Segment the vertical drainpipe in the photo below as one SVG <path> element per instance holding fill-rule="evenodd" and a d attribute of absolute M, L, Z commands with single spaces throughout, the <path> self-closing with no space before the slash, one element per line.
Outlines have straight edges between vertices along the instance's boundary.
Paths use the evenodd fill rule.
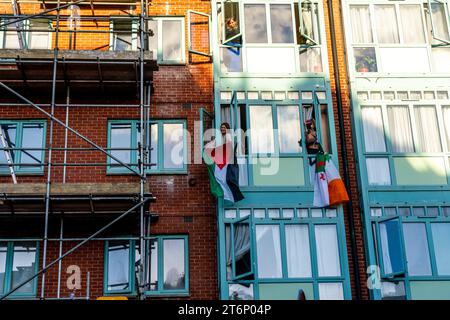
<path fill-rule="evenodd" d="M 327 4 L 331 38 L 331 45 L 333 61 L 333 66 L 338 114 L 339 129 L 343 168 L 344 180 L 349 195 L 350 201 L 346 204 L 348 211 L 348 219 L 350 235 L 351 252 L 352 256 L 354 273 L 356 296 L 356 300 L 361 300 L 361 289 L 359 269 L 359 262 L 357 252 L 357 247 L 355 231 L 355 222 L 354 224 L 352 197 L 350 185 L 350 180 L 348 170 L 348 158 L 345 136 L 345 131 L 342 106 L 342 102 L 340 80 L 340 74 L 338 65 L 337 44 L 336 38 L 332 0 L 327 0 Z"/>

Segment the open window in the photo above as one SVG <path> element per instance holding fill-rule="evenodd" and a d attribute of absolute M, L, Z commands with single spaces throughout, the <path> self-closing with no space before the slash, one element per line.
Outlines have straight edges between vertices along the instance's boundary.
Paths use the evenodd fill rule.
<path fill-rule="evenodd" d="M 318 4 L 308 0 L 299 0 L 298 8 L 299 10 L 299 29 L 301 37 L 300 44 L 310 46 L 319 45 L 320 43 Z"/>
<path fill-rule="evenodd" d="M 404 252 L 402 240 L 401 226 L 401 222 L 399 218 L 396 217 L 387 219 L 377 223 L 377 235 L 378 258 L 381 263 L 381 274 L 382 278 L 393 278 L 405 274 L 406 269 L 406 265 L 404 257 Z"/>
<path fill-rule="evenodd" d="M 232 222 L 226 226 L 226 249 L 227 267 L 229 279 L 233 281 L 242 280 L 248 280 L 253 279 L 254 271 L 254 264 L 252 248 L 252 243 L 253 233 L 251 229 L 251 215 L 242 219 Z"/>
<path fill-rule="evenodd" d="M 428 0 L 428 5 L 426 9 L 428 11 L 427 20 L 429 23 L 429 29 L 431 29 L 431 35 L 433 39 L 432 43 L 437 46 L 446 45 L 450 45 L 450 38 L 449 23 L 450 19 L 448 10 L 446 7 L 446 3 L 440 0 Z"/>
<path fill-rule="evenodd" d="M 204 56 L 210 57 L 212 56 L 211 49 L 210 28 L 211 16 L 205 13 L 200 12 L 191 10 L 187 10 L 188 24 L 188 49 L 190 53 L 196 54 Z M 205 32 L 208 35 L 205 38 Z"/>
<path fill-rule="evenodd" d="M 242 47 L 242 34 L 240 22 L 239 2 L 223 1 L 218 7 L 219 34 L 221 44 L 233 47 Z"/>

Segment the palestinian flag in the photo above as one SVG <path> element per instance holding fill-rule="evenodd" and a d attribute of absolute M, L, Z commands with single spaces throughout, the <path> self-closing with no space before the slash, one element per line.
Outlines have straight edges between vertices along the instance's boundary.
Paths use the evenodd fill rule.
<path fill-rule="evenodd" d="M 232 142 L 228 142 L 215 148 L 206 146 L 203 154 L 203 158 L 207 166 L 210 182 L 211 192 L 215 197 L 219 198 L 223 197 L 224 199 L 232 202 L 236 202 L 245 199 L 239 188 L 239 169 L 238 164 L 234 161 L 234 155 Z"/>
<path fill-rule="evenodd" d="M 328 154 L 319 154 L 316 156 L 314 185 L 314 206 L 319 207 L 334 206 L 350 201 L 344 184 L 336 168 Z"/>

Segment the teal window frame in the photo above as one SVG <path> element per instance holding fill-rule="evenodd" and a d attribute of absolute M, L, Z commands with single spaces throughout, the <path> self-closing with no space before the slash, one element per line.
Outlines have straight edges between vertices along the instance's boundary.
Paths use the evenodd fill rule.
<path fill-rule="evenodd" d="M 228 279 L 222 275 L 222 285 L 225 286 L 221 291 L 222 299 L 228 299 L 228 286 L 231 284 L 240 284 L 253 285 L 254 295 L 254 299 L 259 299 L 259 285 L 263 284 L 276 283 L 280 284 L 287 283 L 309 283 L 313 285 L 314 295 L 315 300 L 319 300 L 319 283 L 342 283 L 344 299 L 351 299 L 351 293 L 348 275 L 348 266 L 345 233 L 345 229 L 343 223 L 343 213 L 341 209 L 335 208 L 336 212 L 336 216 L 332 217 L 326 217 L 326 209 L 317 208 L 305 206 L 301 208 L 308 210 L 308 217 L 300 218 L 296 212 L 292 218 L 282 218 L 282 209 L 293 209 L 297 211 L 296 206 L 293 207 L 263 206 L 258 207 L 225 207 L 219 214 L 220 222 L 224 226 L 238 222 L 248 218 L 251 223 L 251 252 L 252 262 L 254 266 L 254 279 Z M 278 278 L 259 278 L 258 276 L 256 232 L 255 229 L 257 225 L 277 225 L 279 228 L 281 257 L 282 277 Z M 288 277 L 285 225 L 307 225 L 310 249 L 311 277 Z M 339 254 L 340 276 L 319 276 L 318 269 L 315 229 L 316 225 L 335 225 L 336 231 Z M 269 218 L 268 213 L 269 209 L 280 209 L 280 218 Z M 254 209 L 262 209 L 265 213 L 265 218 L 257 218 L 253 216 Z M 236 218 L 225 218 L 225 210 L 236 210 Z M 322 217 L 312 217 L 310 211 L 314 209 L 322 210 Z M 239 215 L 241 210 L 250 210 L 250 216 L 243 218 Z M 226 257 L 222 255 L 219 260 L 226 261 Z M 225 233 L 223 233 L 221 239 L 225 240 Z"/>
<path fill-rule="evenodd" d="M 145 171 L 149 174 L 187 174 L 188 150 L 188 138 L 186 132 L 187 125 L 185 120 L 166 119 L 162 120 L 155 120 L 149 121 L 150 125 L 158 125 L 157 162 L 157 169 L 150 169 L 150 166 L 146 166 Z M 184 146 L 183 155 L 183 167 L 179 168 L 164 168 L 164 137 L 163 132 L 164 124 L 182 124 L 184 133 L 183 142 Z M 140 120 L 110 120 L 108 123 L 108 134 L 107 141 L 108 149 L 111 149 L 111 129 L 114 124 L 131 124 L 131 132 L 130 151 L 131 155 L 130 159 L 132 168 L 139 170 L 137 163 L 138 159 L 137 140 L 137 126 L 140 124 Z M 110 157 L 107 157 L 107 174 L 132 174 L 129 170 L 123 167 L 109 166 L 112 162 Z"/>
<path fill-rule="evenodd" d="M 4 294 L 8 293 L 12 289 L 12 270 L 14 255 L 14 243 L 19 242 L 27 242 L 34 243 L 36 248 L 34 274 L 38 273 L 39 267 L 39 263 L 40 259 L 39 254 L 39 242 L 30 240 L 31 241 L 24 241 L 20 240 L 14 241 L 2 241 L 0 238 L 0 242 L 7 242 L 7 246 L 6 263 L 5 270 L 4 287 L 2 292 L 0 289 L 0 298 Z M 33 284 L 33 293 L 21 293 L 15 292 L 10 295 L 7 299 L 13 299 L 18 298 L 22 299 L 31 298 L 35 298 L 37 293 L 37 288 L 38 284 L 37 277 L 32 280 Z"/>
<path fill-rule="evenodd" d="M 155 240 L 157 241 L 158 251 L 158 256 L 157 260 L 158 268 L 157 272 L 158 282 L 157 290 L 146 290 L 145 294 L 149 296 L 184 296 L 189 295 L 189 246 L 188 235 L 156 235 L 147 240 L 148 247 L 151 240 Z M 180 239 L 184 241 L 184 256 L 185 278 L 185 288 L 181 290 L 169 290 L 163 288 L 164 283 L 164 240 L 170 240 L 172 239 Z M 117 240 L 129 243 L 129 272 L 130 290 L 108 290 L 108 276 L 109 264 L 108 255 L 109 241 L 105 241 L 104 254 L 103 291 L 105 295 L 128 295 L 133 296 L 137 294 L 136 289 L 135 271 L 136 253 L 138 243 L 134 240 Z M 147 265 L 148 273 L 148 279 L 150 279 L 151 269 L 150 271 L 151 264 Z M 147 254 L 151 255 L 150 249 Z"/>
<path fill-rule="evenodd" d="M 368 217 L 370 222 L 374 227 L 371 232 L 374 237 L 375 249 L 376 253 L 375 258 L 375 263 L 380 266 L 381 276 L 381 281 L 390 282 L 401 282 L 404 284 L 406 299 L 411 299 L 410 284 L 411 281 L 450 281 L 450 275 L 438 275 L 436 257 L 434 246 L 434 240 L 431 227 L 434 224 L 444 223 L 450 225 L 450 216 L 444 216 L 443 212 L 443 208 L 447 206 L 436 204 L 419 205 L 409 204 L 393 204 L 383 203 L 383 205 L 374 205 L 369 208 L 381 209 L 381 217 Z M 431 267 L 431 275 L 410 275 L 407 266 L 407 260 L 405 248 L 405 240 L 403 234 L 403 225 L 410 223 L 423 223 L 425 227 L 429 259 Z M 402 251 L 402 259 L 404 263 L 404 272 L 389 275 L 384 273 L 384 261 L 380 249 L 379 223 L 398 218 L 400 231 Z M 416 216 L 412 215 L 413 209 L 417 207 L 424 208 L 424 216 Z M 408 208 L 410 213 L 408 216 L 401 216 L 398 208 Z M 438 216 L 432 216 L 427 212 L 431 208 L 438 208 Z M 386 212 L 386 208 L 394 208 L 396 214 L 389 217 Z M 375 296 L 381 298 L 378 291 Z"/>
<path fill-rule="evenodd" d="M 230 107 L 230 123 L 231 129 L 236 130 L 238 121 L 237 115 L 238 111 L 238 107 L 242 106 L 246 108 L 246 123 L 247 129 L 251 129 L 250 122 L 250 106 L 271 106 L 273 131 L 274 153 L 252 153 L 252 141 L 251 133 L 247 134 L 248 144 L 248 149 L 246 154 L 237 156 L 238 160 L 244 158 L 246 162 L 248 177 L 248 186 L 242 186 L 243 190 L 249 190 L 255 187 L 253 181 L 253 163 L 257 162 L 261 155 L 271 158 L 277 157 L 282 158 L 301 158 L 303 162 L 305 180 L 305 184 L 296 188 L 303 188 L 310 189 L 312 186 L 309 177 L 309 159 L 315 157 L 315 155 L 309 155 L 306 150 L 303 112 L 302 105 L 311 105 L 314 109 L 318 140 L 323 142 L 322 135 L 322 121 L 321 106 L 325 104 L 328 117 L 329 141 L 329 153 L 332 157 L 335 163 L 337 163 L 335 156 L 337 152 L 332 103 L 330 90 L 324 88 L 308 90 L 306 88 L 299 92 L 299 99 L 295 100 L 288 99 L 286 90 L 260 90 L 258 99 L 248 99 L 248 95 L 243 99 L 238 99 L 236 90 L 231 91 L 231 99 L 221 99 L 220 110 L 224 107 Z M 296 153 L 280 153 L 279 141 L 277 109 L 278 106 L 294 106 L 298 106 L 299 111 L 301 146 L 301 151 Z M 271 92 L 273 97 L 276 92 L 284 92 L 286 99 L 282 100 L 271 99 L 269 100 L 262 99 L 261 92 Z M 302 93 L 311 93 L 311 98 L 302 98 Z M 318 93 L 325 93 L 325 99 L 319 99 Z M 221 115 L 219 115 L 216 123 L 222 123 Z M 255 90 L 238 90 L 247 93 Z M 266 187 L 256 187 L 260 190 Z M 201 117 L 201 127 L 203 122 Z M 272 186 L 267 188 L 273 189 Z"/>
<path fill-rule="evenodd" d="M 446 125 L 445 121 L 442 108 L 447 105 L 444 100 L 396 101 L 381 100 L 377 102 L 373 101 L 359 102 L 354 110 L 357 121 L 356 132 L 358 140 L 360 159 L 361 175 L 365 183 L 370 190 L 395 189 L 406 187 L 397 184 L 396 173 L 394 163 L 394 158 L 417 157 L 429 158 L 430 157 L 443 159 L 444 164 L 450 167 L 450 145 L 447 144 L 446 135 Z M 417 152 L 416 150 L 420 147 L 417 135 L 416 121 L 414 109 L 423 106 L 433 106 L 435 110 L 441 148 L 441 152 Z M 390 135 L 388 115 L 387 110 L 388 106 L 404 106 L 408 107 L 409 122 L 411 129 L 411 138 L 413 142 L 414 152 L 394 152 Z M 380 107 L 383 126 L 383 134 L 385 145 L 385 151 L 370 152 L 366 151 L 366 147 L 364 139 L 364 135 L 362 111 L 363 107 Z M 366 161 L 364 161 L 369 158 L 384 158 L 388 160 L 391 185 L 369 185 Z M 450 185 L 450 170 L 447 166 L 446 172 L 447 176 L 447 181 L 446 186 Z M 412 188 L 420 186 L 407 186 Z M 439 186 L 427 186 L 431 188 Z M 383 91 L 379 89 L 376 91 Z"/>
<path fill-rule="evenodd" d="M 104 270 L 103 291 L 105 295 L 125 294 L 134 295 L 137 293 L 135 288 L 136 284 L 135 277 L 135 261 L 136 257 L 135 242 L 134 240 L 125 240 L 109 241 L 105 241 L 104 254 Z M 128 243 L 129 249 L 129 257 L 128 255 L 129 263 L 129 289 L 123 290 L 108 290 L 108 285 L 109 263 L 109 246 L 110 242 L 121 242 Z"/>
<path fill-rule="evenodd" d="M 20 22 L 23 24 L 21 32 L 24 43 L 23 42 L 24 49 L 34 49 L 30 45 L 30 38 L 33 33 L 28 31 L 31 30 L 30 25 L 30 20 L 28 19 Z M 47 49 L 51 49 L 52 43 L 52 37 L 53 23 L 52 19 L 46 18 L 39 18 L 33 20 L 47 20 L 49 29 L 48 34 L 49 34 L 48 38 Z M 6 28 L 13 28 L 15 31 L 15 24 L 11 24 L 4 28 L 0 29 L 0 49 L 5 49 L 4 44 L 6 33 L 7 32 Z M 0 25 L 9 20 L 10 19 L 17 19 L 12 16 L 7 18 L 3 17 L 6 15 L 0 15 Z M 18 16 L 21 17 L 23 16 Z"/>
<path fill-rule="evenodd" d="M 24 140 L 23 133 L 23 126 L 26 125 L 38 124 L 43 126 L 43 131 L 42 135 L 43 137 L 41 147 L 43 149 L 41 152 L 41 162 L 44 163 L 45 160 L 45 156 L 46 134 L 46 130 L 47 122 L 44 120 L 0 120 L 0 125 L 16 125 L 16 133 L 15 148 L 21 148 Z M 34 168 L 30 166 L 26 166 L 22 167 L 20 165 L 23 151 L 18 150 L 14 150 L 15 156 L 14 163 L 19 164 L 14 166 L 14 172 L 17 174 L 24 174 L 31 175 L 35 174 L 39 175 L 44 173 L 44 164 L 42 164 L 39 168 Z M 9 167 L 0 167 L 0 175 L 11 175 Z M 0 144 L 1 148 L 4 147 Z M 1 149 L 0 152 L 4 152 Z"/>
<path fill-rule="evenodd" d="M 213 19 L 213 28 L 214 32 L 217 36 L 218 52 L 227 48 L 240 50 L 242 71 L 236 72 L 232 71 L 226 72 L 220 71 L 221 75 L 225 76 L 229 75 L 233 77 L 237 75 L 245 76 L 254 73 L 249 73 L 246 68 L 247 48 L 294 48 L 296 56 L 295 61 L 295 73 L 316 75 L 317 74 L 328 73 L 328 56 L 326 51 L 325 26 L 325 21 L 323 9 L 323 0 L 313 0 L 309 1 L 301 0 L 287 0 L 283 2 L 278 2 L 274 0 L 264 0 L 256 2 L 249 0 L 237 0 L 231 1 L 238 3 L 239 11 L 239 23 L 240 33 L 229 39 L 225 39 L 225 26 L 214 25 L 218 20 L 219 16 L 224 25 L 224 3 L 227 1 L 219 0 L 215 0 L 215 5 L 216 13 Z M 247 43 L 245 37 L 245 13 L 244 6 L 254 4 L 265 5 L 266 11 L 267 43 Z M 270 6 L 278 4 L 291 5 L 292 17 L 293 43 L 273 43 L 271 32 Z M 319 39 L 315 39 L 312 44 L 300 44 L 297 40 L 297 30 L 301 36 L 304 36 L 304 31 L 301 24 L 301 4 L 307 2 L 318 5 L 318 20 L 319 26 L 318 35 Z M 303 52 L 312 49 L 319 49 L 320 53 L 321 67 L 321 71 L 302 71 L 300 64 L 300 56 Z M 241 37 L 243 43 L 237 44 L 231 41 L 235 39 Z M 218 29 L 222 29 L 223 39 L 219 39 L 220 35 Z M 221 52 L 218 56 L 218 61 L 222 61 Z M 297 28 L 297 21 L 299 25 L 298 31 Z M 299 21 L 296 20 L 298 16 Z"/>

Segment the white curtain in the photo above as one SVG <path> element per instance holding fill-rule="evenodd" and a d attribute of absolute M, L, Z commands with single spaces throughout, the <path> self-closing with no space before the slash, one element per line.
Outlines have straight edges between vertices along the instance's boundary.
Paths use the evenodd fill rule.
<path fill-rule="evenodd" d="M 49 41 L 51 36 L 51 32 L 49 30 L 48 32 L 44 31 L 41 31 L 37 32 L 30 32 L 28 36 L 29 36 L 29 48 L 32 49 L 48 49 L 49 47 Z M 33 30 L 42 30 L 49 29 L 49 24 L 48 20 L 31 20 L 30 23 L 30 29 Z"/>
<path fill-rule="evenodd" d="M 342 300 L 344 299 L 342 283 L 319 283 L 319 299 L 322 300 Z"/>
<path fill-rule="evenodd" d="M 277 106 L 278 132 L 280 153 L 295 153 L 302 152 L 299 143 L 301 138 L 299 109 L 298 106 Z"/>
<path fill-rule="evenodd" d="M 450 48 L 446 47 L 437 47 L 431 49 L 433 71 L 437 73 L 450 73 Z"/>
<path fill-rule="evenodd" d="M 250 106 L 250 121 L 251 137 L 252 153 L 273 153 L 274 151 L 273 125 L 272 118 L 272 106 Z"/>
<path fill-rule="evenodd" d="M 369 185 L 389 185 L 391 184 L 389 164 L 387 158 L 366 158 L 367 176 Z"/>
<path fill-rule="evenodd" d="M 408 106 L 389 106 L 388 109 L 388 117 L 390 137 L 392 146 L 394 152 L 414 152 L 414 147 L 411 126 Z"/>
<path fill-rule="evenodd" d="M 282 278 L 281 256 L 280 241 L 279 225 L 257 225 L 256 228 L 257 250 L 258 276 L 260 278 Z"/>
<path fill-rule="evenodd" d="M 336 226 L 337 225 L 329 224 L 327 225 L 315 225 L 315 238 L 316 244 L 317 258 L 318 272 L 319 276 L 341 276 L 339 254 L 338 242 Z"/>
<path fill-rule="evenodd" d="M 387 223 L 380 223 L 379 228 L 380 234 L 381 250 L 383 263 L 384 271 L 385 274 L 388 274 L 392 273 L 392 264 L 390 256 L 389 246 L 389 242 L 387 226 L 388 221 Z"/>
<path fill-rule="evenodd" d="M 446 134 L 447 144 L 447 151 L 450 151 L 450 106 L 443 106 L 442 108 L 444 125 Z"/>
<path fill-rule="evenodd" d="M 321 47 L 309 47 L 307 48 L 301 48 L 300 53 L 300 68 L 301 72 L 322 72 Z"/>
<path fill-rule="evenodd" d="M 129 288 L 129 245 L 118 245 L 116 246 L 110 246 L 108 256 L 108 282 L 109 290 L 121 290 Z"/>
<path fill-rule="evenodd" d="M 403 41 L 406 43 L 424 43 L 425 41 L 424 31 L 420 5 L 400 5 L 401 24 L 403 36 Z"/>
<path fill-rule="evenodd" d="M 396 14 L 394 5 L 375 5 L 375 20 L 378 39 L 378 43 L 399 43 L 399 36 L 398 31 Z"/>
<path fill-rule="evenodd" d="M 370 20 L 369 7 L 367 6 L 350 6 L 350 15 L 352 30 L 353 43 L 373 43 L 373 38 L 372 29 Z"/>
<path fill-rule="evenodd" d="M 362 114 L 364 137 L 365 148 L 366 152 L 385 152 L 386 150 L 384 135 L 383 123 L 381 107 L 377 106 L 369 106 L 361 108 Z"/>
<path fill-rule="evenodd" d="M 288 277 L 311 277 L 311 269 L 310 248 L 308 226 L 306 225 L 286 225 L 285 229 L 286 237 L 286 249 L 287 257 Z"/>
<path fill-rule="evenodd" d="M 440 152 L 442 151 L 436 113 L 436 110 L 434 106 L 422 106 L 414 108 L 415 112 L 415 118 L 418 141 L 418 152 Z"/>

